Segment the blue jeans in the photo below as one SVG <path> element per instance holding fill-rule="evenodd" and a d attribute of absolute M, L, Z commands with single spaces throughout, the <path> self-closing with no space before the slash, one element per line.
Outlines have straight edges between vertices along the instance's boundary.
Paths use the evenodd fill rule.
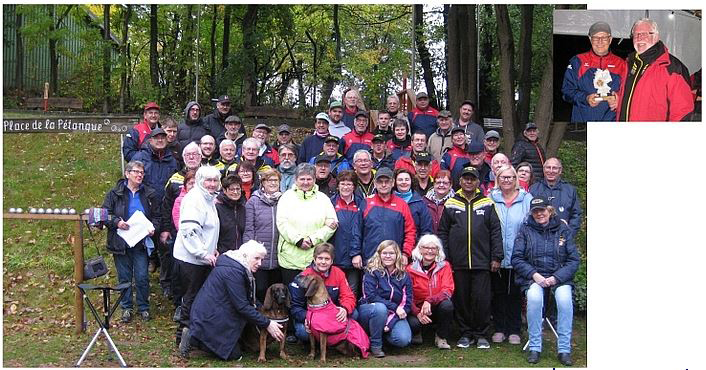
<path fill-rule="evenodd" d="M 557 307 L 557 328 L 558 340 L 557 345 L 558 349 L 558 353 L 571 353 L 571 339 L 573 316 L 572 287 L 569 285 L 563 285 L 554 289 L 554 295 Z M 534 282 L 526 292 L 527 300 L 527 316 L 529 340 L 529 350 L 534 351 L 541 352 L 542 344 L 542 335 L 544 295 L 544 289 Z"/>
<path fill-rule="evenodd" d="M 301 341 L 305 343 L 309 343 L 309 333 L 306 332 L 305 324 L 302 322 L 295 321 L 294 328 L 295 336 Z M 358 320 L 358 313 L 357 309 L 354 309 L 353 313 L 347 317 L 349 319 Z"/>
<path fill-rule="evenodd" d="M 146 249 L 141 243 L 132 248 L 127 248 L 124 255 L 114 254 L 114 259 L 118 276 L 119 283 L 130 283 L 126 293 L 120 303 L 121 308 L 126 309 L 133 309 L 132 294 L 132 287 L 133 275 L 135 281 L 137 306 L 139 312 L 149 311 L 149 286 L 148 263 L 148 257 Z"/>
<path fill-rule="evenodd" d="M 409 325 L 406 319 L 397 321 L 390 331 L 384 333 L 384 328 L 388 313 L 387 307 L 381 303 L 373 303 L 369 304 L 363 304 L 359 306 L 360 313 L 359 322 L 368 333 L 370 338 L 371 348 L 382 348 L 383 333 L 386 341 L 390 344 L 396 347 L 401 348 L 408 346 L 411 342 L 412 333 Z"/>

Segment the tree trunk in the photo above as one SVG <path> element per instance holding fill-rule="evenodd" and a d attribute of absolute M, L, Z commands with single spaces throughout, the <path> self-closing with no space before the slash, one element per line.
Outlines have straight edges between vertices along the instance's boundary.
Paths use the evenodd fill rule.
<path fill-rule="evenodd" d="M 57 5 L 48 5 L 49 8 L 51 21 L 49 33 L 49 43 L 50 65 L 50 88 L 51 92 L 50 95 L 55 95 L 59 93 L 58 86 L 58 57 L 57 53 L 56 48 L 57 41 L 54 34 L 56 29 L 55 24 L 55 9 Z"/>
<path fill-rule="evenodd" d="M 126 95 L 128 83 L 128 72 L 130 69 L 130 61 L 128 52 L 129 48 L 128 46 L 129 38 L 129 24 L 132 13 L 132 6 L 126 3 L 123 17 L 122 38 L 122 46 L 121 50 L 122 58 L 122 64 L 120 92 L 120 112 L 125 113 L 126 100 Z"/>
<path fill-rule="evenodd" d="M 425 44 L 423 14 L 423 4 L 416 4 L 415 6 L 414 28 L 416 35 L 415 40 L 423 71 L 423 77 L 431 106 L 438 109 L 439 107 L 434 84 L 434 77 L 431 65 L 431 56 Z"/>
<path fill-rule="evenodd" d="M 452 5 L 449 10 L 448 21 L 448 51 L 447 55 L 448 61 L 448 94 L 449 98 L 448 107 L 451 111 L 456 111 L 462 102 L 467 99 L 477 102 L 477 42 L 476 5 Z"/>
<path fill-rule="evenodd" d="M 550 49 L 546 58 L 544 70 L 540 84 L 538 94 L 539 97 L 535 109 L 534 121 L 537 125 L 540 133 L 540 142 L 546 149 L 546 154 L 547 158 L 557 156 L 559 147 L 563 139 L 567 127 L 567 123 L 553 123 L 553 99 L 552 95 L 553 89 L 553 53 Z"/>
<path fill-rule="evenodd" d="M 333 36 L 336 45 L 335 52 L 334 73 L 326 77 L 324 87 L 323 85 L 321 99 L 318 106 L 327 108 L 335 84 L 338 80 L 335 76 L 341 76 L 342 67 L 341 64 L 341 38 L 339 20 L 338 11 L 339 13 L 339 5 L 335 4 L 333 6 Z"/>
<path fill-rule="evenodd" d="M 17 12 L 17 8 L 15 8 L 16 13 L 15 16 L 16 21 L 15 36 L 16 41 L 15 50 L 15 58 L 16 62 L 15 67 L 15 86 L 18 91 L 23 91 L 24 59 L 24 53 L 23 40 L 21 32 L 22 25 L 23 19 L 21 14 Z"/>
<path fill-rule="evenodd" d="M 245 91 L 245 106 L 257 106 L 257 84 L 256 79 L 257 63 L 255 50 L 256 44 L 255 36 L 257 21 L 258 5 L 247 5 L 247 9 L 242 21 L 243 45 L 243 79 Z"/>
<path fill-rule="evenodd" d="M 517 105 L 517 125 L 516 130 L 521 130 L 529 120 L 530 112 L 531 86 L 532 88 L 531 77 L 532 51 L 533 17 L 533 5 L 520 5 L 521 13 L 521 17 L 520 34 L 518 55 L 519 59 L 519 68 L 518 89 L 519 97 Z"/>
<path fill-rule="evenodd" d="M 217 15 L 217 5 L 212 5 L 213 14 L 211 27 L 210 40 L 211 56 L 210 74 L 209 78 L 210 82 L 210 92 L 212 96 L 215 95 L 221 95 L 216 92 L 216 37 Z"/>
<path fill-rule="evenodd" d="M 111 110 L 110 103 L 110 89 L 111 67 L 111 50 L 110 25 L 110 4 L 103 5 L 104 14 L 103 25 L 104 31 L 103 54 L 103 97 L 104 95 L 103 104 L 103 113 L 106 114 Z"/>
<path fill-rule="evenodd" d="M 312 68 L 313 72 L 312 93 L 312 97 L 311 104 L 313 108 L 316 104 L 316 99 L 318 82 L 317 75 L 317 70 L 318 62 L 317 53 L 318 49 L 317 44 L 313 38 L 308 30 L 306 29 L 305 34 L 311 43 L 313 50 L 313 63 Z M 303 88 L 303 82 L 301 82 L 302 86 Z M 303 70 L 303 66 L 301 69 Z"/>
<path fill-rule="evenodd" d="M 159 92 L 160 88 L 159 74 L 158 67 L 158 54 L 157 50 L 158 36 L 158 28 L 157 21 L 158 5 L 152 4 L 150 7 L 150 72 L 152 87 Z"/>
<path fill-rule="evenodd" d="M 500 85 L 499 99 L 501 104 L 501 116 L 503 120 L 503 139 L 506 153 L 514 144 L 516 133 L 514 129 L 516 125 L 514 98 L 514 79 L 513 75 L 514 55 L 513 37 L 512 35 L 507 5 L 495 5 L 497 28 L 497 34 L 499 47 L 500 61 L 499 75 Z"/>
<path fill-rule="evenodd" d="M 225 5 L 224 16 L 223 36 L 222 51 L 222 70 L 225 70 L 228 66 L 229 45 L 230 41 L 231 13 L 232 5 Z"/>
<path fill-rule="evenodd" d="M 448 55 L 449 51 L 448 42 L 448 35 L 449 15 L 450 5 L 444 3 L 443 12 L 443 23 L 445 32 L 444 33 L 444 59 L 443 78 L 447 83 L 447 87 L 444 93 L 444 100 L 446 103 L 446 109 L 449 109 L 450 105 L 449 88 L 448 83 L 449 79 L 448 66 L 449 60 Z"/>

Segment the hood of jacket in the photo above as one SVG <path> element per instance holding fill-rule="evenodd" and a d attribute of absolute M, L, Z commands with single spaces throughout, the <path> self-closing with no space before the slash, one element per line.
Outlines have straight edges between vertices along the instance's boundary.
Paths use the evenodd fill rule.
<path fill-rule="evenodd" d="M 191 108 L 195 105 L 199 106 L 200 109 L 202 107 L 201 106 L 198 102 L 194 101 L 190 101 L 187 105 L 184 112 L 185 123 L 189 125 L 192 125 L 196 123 L 201 122 L 202 118 L 201 112 L 198 119 L 196 120 L 190 120 L 189 116 L 189 112 Z"/>

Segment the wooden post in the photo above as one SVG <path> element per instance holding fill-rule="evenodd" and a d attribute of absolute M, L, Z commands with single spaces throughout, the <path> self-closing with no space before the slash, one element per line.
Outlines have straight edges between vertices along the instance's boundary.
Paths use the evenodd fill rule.
<path fill-rule="evenodd" d="M 76 222 L 76 226 L 75 230 L 76 234 L 73 241 L 74 269 L 74 283 L 77 285 L 83 283 L 84 273 L 84 258 L 82 236 L 82 220 L 80 219 Z M 84 312 L 83 298 L 80 290 L 76 285 L 75 290 L 75 317 L 76 333 L 79 334 L 84 330 L 83 324 Z"/>
<path fill-rule="evenodd" d="M 79 284 L 83 282 L 84 277 L 83 270 L 84 260 L 82 230 L 82 222 L 87 219 L 87 215 L 76 214 L 72 215 L 55 214 L 3 213 L 3 219 L 24 219 L 47 220 L 52 220 L 75 221 L 75 230 L 76 234 L 72 244 L 74 260 L 74 283 Z M 80 334 L 83 330 L 84 307 L 82 295 L 77 287 L 75 287 L 75 316 L 76 332 Z"/>
<path fill-rule="evenodd" d="M 44 85 L 44 89 L 43 102 L 44 104 L 43 109 L 44 107 L 44 112 L 46 112 L 48 111 L 48 107 L 49 89 L 49 83 L 47 82 L 46 81 Z"/>

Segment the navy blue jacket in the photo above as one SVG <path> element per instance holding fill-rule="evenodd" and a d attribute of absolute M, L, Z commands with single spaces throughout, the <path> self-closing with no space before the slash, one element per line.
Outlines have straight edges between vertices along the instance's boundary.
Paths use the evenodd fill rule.
<path fill-rule="evenodd" d="M 144 163 L 144 183 L 155 190 L 159 199 L 163 198 L 165 193 L 164 189 L 167 182 L 174 173 L 178 171 L 178 166 L 176 160 L 172 155 L 171 151 L 165 149 L 161 158 L 153 150 L 148 143 L 142 150 L 133 156 L 132 160 L 138 160 Z"/>
<path fill-rule="evenodd" d="M 547 225 L 543 226 L 539 224 L 530 216 L 521 226 L 516 237 L 513 250 L 511 263 L 516 273 L 515 282 L 525 291 L 534 281 L 532 277 L 536 271 L 546 278 L 554 276 L 559 285 L 568 284 L 573 285 L 573 278 L 579 266 L 580 257 L 572 236 L 569 227 L 556 216 L 552 216 Z"/>
<path fill-rule="evenodd" d="M 366 269 L 362 280 L 363 292 L 358 304 L 383 303 L 389 311 L 395 312 L 398 306 L 402 305 L 406 313 L 410 314 L 413 301 L 413 289 L 410 275 L 405 272 L 401 277 L 390 276 L 386 270 L 376 270 L 371 272 Z M 395 313 L 391 321 L 386 324 L 391 329 L 399 318 Z"/>
<path fill-rule="evenodd" d="M 310 161 L 309 159 L 316 156 L 323 151 L 323 146 L 325 137 L 321 137 L 315 134 L 307 136 L 301 144 L 297 158 L 297 164 Z"/>
<path fill-rule="evenodd" d="M 332 203 L 336 211 L 339 225 L 335 233 L 330 241 L 335 247 L 334 265 L 343 268 L 353 268 L 352 262 L 352 258 L 362 253 L 363 213 L 366 207 L 366 200 L 358 195 L 354 195 L 353 201 L 349 204 L 342 200 L 339 194 L 335 193 L 331 198 Z"/>
<path fill-rule="evenodd" d="M 256 303 L 253 282 L 249 277 L 245 267 L 239 262 L 226 255 L 220 255 L 217 260 L 215 268 L 211 271 L 196 297 L 192 305 L 190 313 L 190 330 L 193 336 L 198 339 L 211 351 L 224 360 L 228 359 L 246 324 L 251 323 L 264 330 L 269 324 L 270 320 L 256 310 Z"/>
<path fill-rule="evenodd" d="M 433 233 L 433 224 L 431 214 L 422 197 L 417 192 L 413 192 L 413 195 L 411 199 L 408 203 L 409 208 L 415 223 L 416 229 L 416 240 L 418 241 L 421 236 L 425 234 L 429 234 Z"/>
<path fill-rule="evenodd" d="M 545 179 L 541 179 L 530 186 L 529 191 L 533 197 L 541 196 L 546 197 L 550 204 L 555 208 L 558 218 L 564 220 L 568 225 L 572 232 L 572 237 L 575 237 L 580 228 L 582 219 L 582 210 L 580 201 L 575 187 L 560 179 L 557 182 L 554 186 L 549 186 Z"/>

